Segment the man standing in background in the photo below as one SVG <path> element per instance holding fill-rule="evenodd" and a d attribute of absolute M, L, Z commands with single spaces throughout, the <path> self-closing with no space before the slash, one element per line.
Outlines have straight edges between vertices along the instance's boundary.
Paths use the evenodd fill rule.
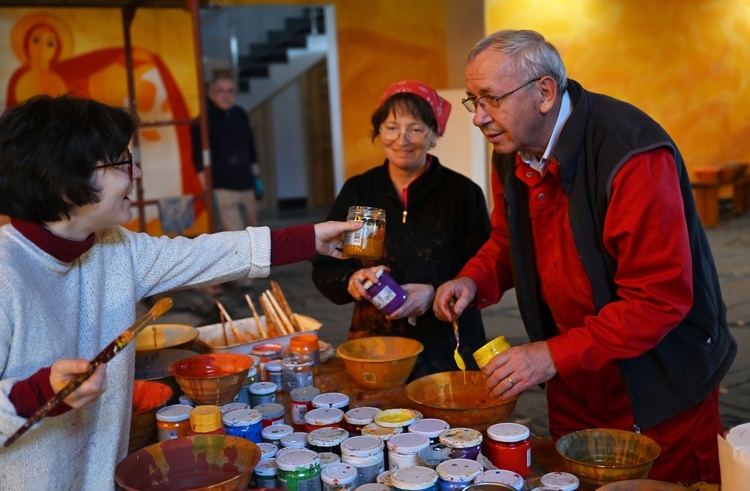
<path fill-rule="evenodd" d="M 257 224 L 257 200 L 263 199 L 263 187 L 261 181 L 254 140 L 247 114 L 241 106 L 235 105 L 236 87 L 234 80 L 227 74 L 217 73 L 210 83 L 208 92 L 207 111 L 211 158 L 211 174 L 218 224 L 222 230 L 240 230 Z M 204 169 L 199 124 L 192 124 L 191 130 L 193 153 L 193 161 L 201 183 L 205 189 Z"/>

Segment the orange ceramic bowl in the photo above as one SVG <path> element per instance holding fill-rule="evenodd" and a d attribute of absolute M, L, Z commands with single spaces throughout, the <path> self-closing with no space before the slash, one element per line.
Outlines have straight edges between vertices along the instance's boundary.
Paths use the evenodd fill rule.
<path fill-rule="evenodd" d="M 252 471 L 260 459 L 260 450 L 256 444 L 244 438 L 221 435 L 197 435 L 168 440 L 148 446 L 129 455 L 117 465 L 114 478 L 117 484 L 127 491 L 207 490 L 218 491 L 246 491 Z"/>
<path fill-rule="evenodd" d="M 165 384 L 159 382 L 135 380 L 134 384 L 129 445 L 129 452 L 132 452 L 152 443 L 156 442 L 156 412 L 165 405 L 172 396 L 173 392 L 171 388 Z"/>
<path fill-rule="evenodd" d="M 246 355 L 231 353 L 213 353 L 194 356 L 177 361 L 170 366 L 170 372 L 174 377 L 184 394 L 198 405 L 216 405 L 220 406 L 231 402 L 238 393 L 244 383 L 248 372 L 253 363 L 253 359 Z"/>
<path fill-rule="evenodd" d="M 559 439 L 556 444 L 556 450 L 563 458 L 568 471 L 579 477 L 581 483 L 594 489 L 613 482 L 645 478 L 655 459 L 660 455 L 661 449 L 653 439 L 631 431 L 598 428 L 572 432 Z"/>
<path fill-rule="evenodd" d="M 410 338 L 391 336 L 373 336 L 350 340 L 340 345 L 337 349 L 337 353 L 343 360 L 348 372 L 356 383 L 364 388 L 379 390 L 391 389 L 401 386 L 405 383 L 414 367 L 418 356 L 423 350 L 423 345 L 418 341 Z"/>
<path fill-rule="evenodd" d="M 485 380 L 480 371 L 466 371 L 464 380 L 464 373 L 460 371 L 433 373 L 410 382 L 405 389 L 406 396 L 413 402 L 415 408 L 421 412 L 427 417 L 441 419 L 448 422 L 452 427 L 469 427 L 482 430 L 495 423 L 509 421 L 517 402 L 517 396 L 508 400 L 501 400 L 490 395 L 485 386 Z"/>

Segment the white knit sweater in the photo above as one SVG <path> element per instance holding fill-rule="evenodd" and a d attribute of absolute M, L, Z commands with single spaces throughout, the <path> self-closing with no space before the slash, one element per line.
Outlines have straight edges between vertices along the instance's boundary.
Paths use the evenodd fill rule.
<path fill-rule="evenodd" d="M 117 227 L 99 232 L 93 247 L 73 263 L 64 263 L 45 253 L 19 233 L 12 225 L 0 226 L 0 445 L 26 421 L 17 415 L 7 396 L 16 380 L 24 379 L 61 358 L 92 358 L 135 321 L 136 303 L 147 296 L 183 287 L 192 287 L 249 277 L 268 276 L 270 269 L 270 230 L 264 227 L 201 236 L 194 239 L 161 237 L 156 238 Z M 107 390 L 93 407 L 43 419 L 8 448 L 0 447 L 0 490 L 83 490 L 100 491 L 114 488 L 115 465 L 127 455 L 134 372 L 134 347 L 133 343 L 107 364 Z"/>

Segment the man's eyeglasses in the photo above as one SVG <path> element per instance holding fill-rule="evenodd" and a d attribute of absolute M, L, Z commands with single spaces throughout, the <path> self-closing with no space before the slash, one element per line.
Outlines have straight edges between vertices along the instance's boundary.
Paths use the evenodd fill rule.
<path fill-rule="evenodd" d="M 420 143 L 426 139 L 430 132 L 430 129 L 426 127 L 410 127 L 402 131 L 397 125 L 381 125 L 379 130 L 382 140 L 386 143 L 393 143 L 398 139 L 400 135 L 403 135 L 408 142 L 415 143 Z"/>
<path fill-rule="evenodd" d="M 477 98 L 470 97 L 462 99 L 462 104 L 469 112 L 474 113 L 476 112 L 477 105 L 481 106 L 483 110 L 487 110 L 486 104 L 489 108 L 496 109 L 499 107 L 500 101 L 504 99 L 523 88 L 540 80 L 544 77 L 538 77 L 528 81 L 522 85 L 500 96 L 495 96 L 487 95 Z M 486 99 L 486 102 L 483 102 L 482 99 Z"/>
<path fill-rule="evenodd" d="M 121 161 L 111 163 L 107 163 L 95 166 L 94 165 L 94 169 L 101 169 L 110 167 L 123 166 L 127 166 L 123 169 L 128 173 L 131 180 L 133 179 L 133 162 L 132 153 L 128 150 L 126 159 Z"/>

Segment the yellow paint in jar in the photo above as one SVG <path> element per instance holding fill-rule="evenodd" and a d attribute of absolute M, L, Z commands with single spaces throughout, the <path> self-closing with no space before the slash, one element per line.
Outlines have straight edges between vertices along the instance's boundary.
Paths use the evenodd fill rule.
<path fill-rule="evenodd" d="M 379 412 L 374 417 L 373 421 L 379 425 L 389 427 L 402 427 L 407 426 L 414 422 L 416 418 L 414 411 L 398 408 L 400 409 L 390 409 Z"/>

